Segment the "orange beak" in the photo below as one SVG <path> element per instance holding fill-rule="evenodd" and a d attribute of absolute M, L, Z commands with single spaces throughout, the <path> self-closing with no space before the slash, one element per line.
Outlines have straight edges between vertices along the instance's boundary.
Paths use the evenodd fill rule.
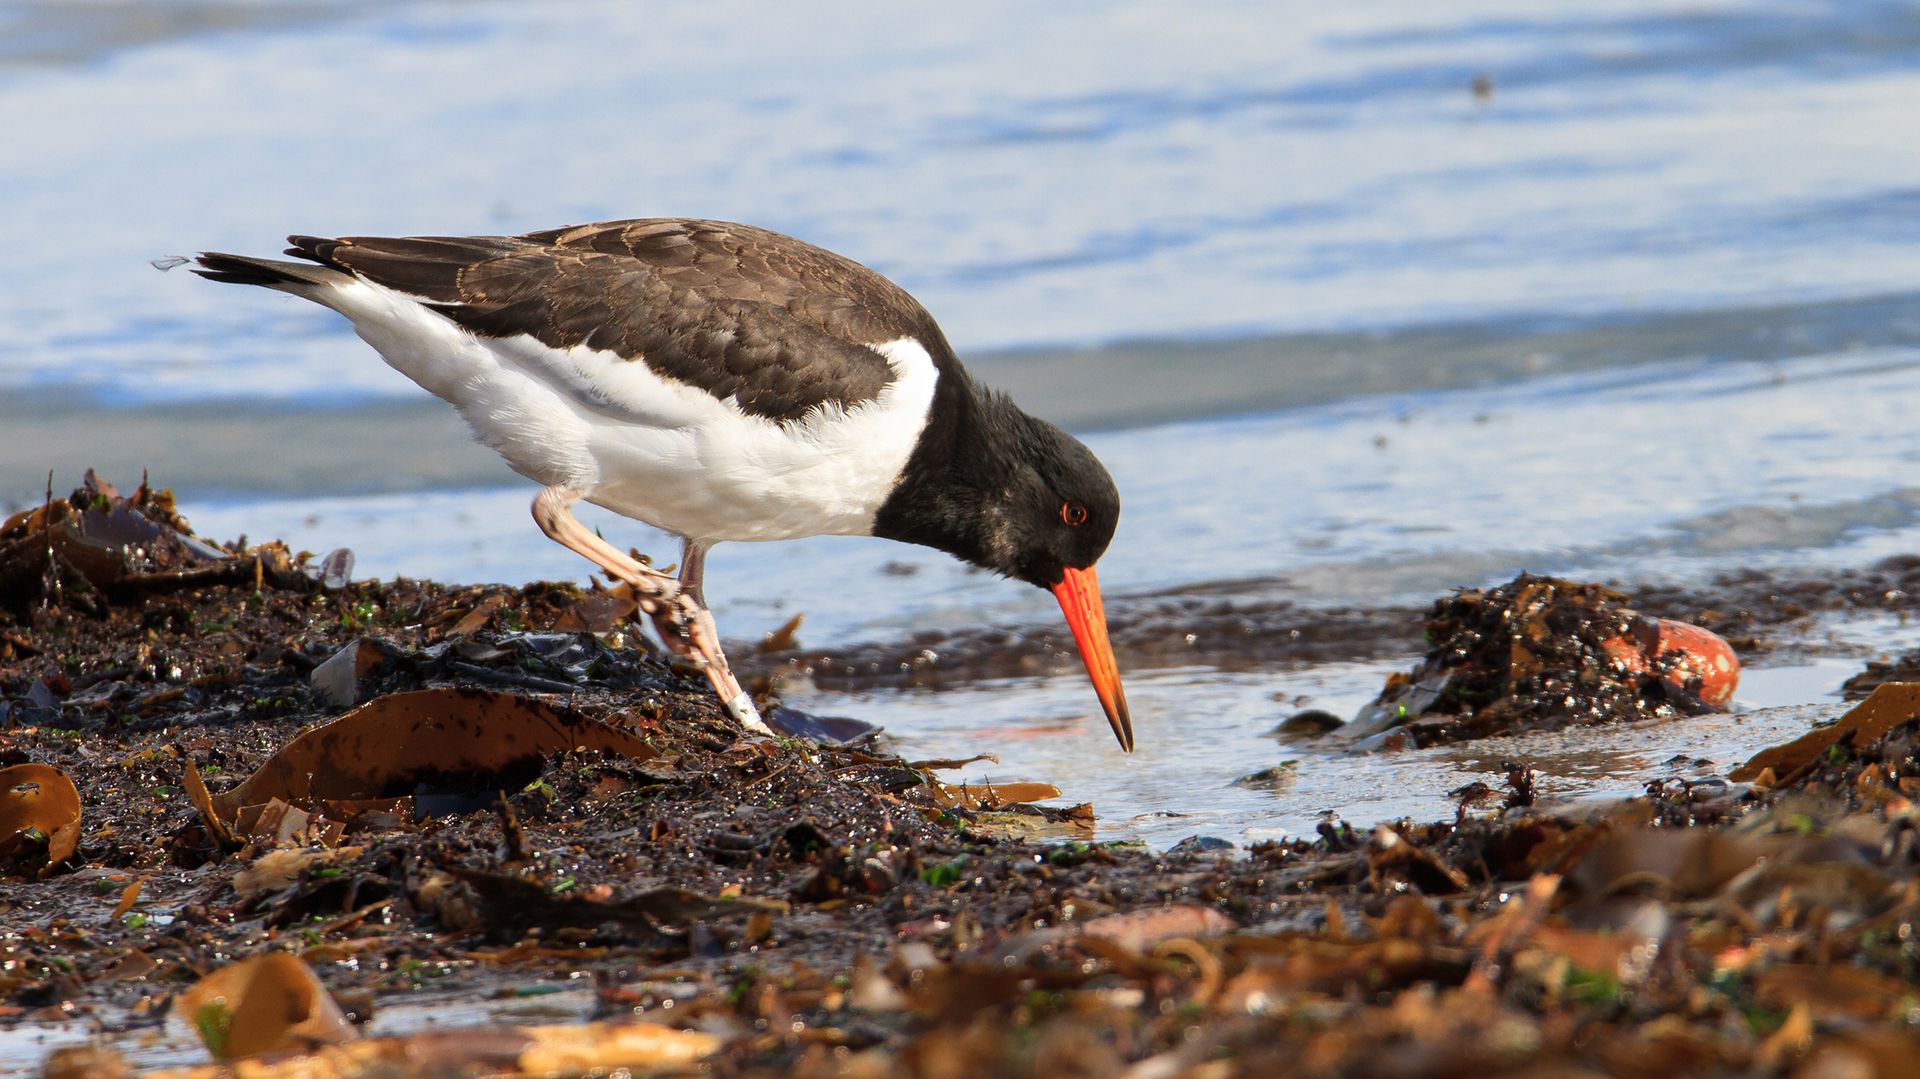
<path fill-rule="evenodd" d="M 1051 589 L 1060 604 L 1104 711 L 1123 750 L 1132 752 L 1134 745 L 1130 716 L 1109 637 L 1094 567 L 1083 569 L 1066 568 L 1063 580 Z"/>

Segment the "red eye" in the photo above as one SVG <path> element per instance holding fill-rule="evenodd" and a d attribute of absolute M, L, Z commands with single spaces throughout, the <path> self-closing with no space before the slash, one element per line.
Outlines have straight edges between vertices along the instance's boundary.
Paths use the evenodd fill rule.
<path fill-rule="evenodd" d="M 1074 501 L 1066 501 L 1061 505 L 1060 516 L 1064 523 L 1070 527 L 1078 527 L 1084 524 L 1088 517 L 1088 511 L 1084 505 Z"/>

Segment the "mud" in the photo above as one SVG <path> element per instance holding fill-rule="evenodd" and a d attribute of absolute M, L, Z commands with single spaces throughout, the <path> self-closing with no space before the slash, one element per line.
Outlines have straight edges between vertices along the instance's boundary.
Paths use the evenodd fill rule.
<path fill-rule="evenodd" d="M 1501 785 L 1461 790 L 1454 820 L 1357 828 L 1330 818 L 1313 838 L 1238 851 L 1087 843 L 1080 825 L 1100 807 L 1046 808 L 940 785 L 941 762 L 902 761 L 876 735 L 838 731 L 852 742 L 740 738 L 701 680 L 652 654 L 618 594 L 558 585 L 456 590 L 420 581 L 348 582 L 333 563 L 266 545 L 210 544 L 191 566 L 109 560 L 87 567 L 47 537 L 70 520 L 127 510 L 190 538 L 156 491 L 122 498 L 96 487 L 0 534 L 0 710 L 0 765 L 43 764 L 72 780 L 83 808 L 72 852 L 26 828 L 0 871 L 0 1022 L 14 1029 L 86 1022 L 105 1051 L 55 1057 L 51 1072 L 88 1075 L 124 1066 L 142 1030 L 193 1039 L 182 995 L 205 976 L 270 951 L 300 957 L 349 1019 L 404 1042 L 380 1017 L 422 999 L 486 1010 L 492 1001 L 586 985 L 589 1018 L 658 1024 L 706 1036 L 698 1062 L 629 1064 L 708 1074 L 1110 1075 L 1143 1063 L 1150 1074 L 1731 1074 L 1899 1064 L 1920 1048 L 1907 1014 L 1916 977 L 1913 801 L 1920 788 L 1920 728 L 1910 716 L 1825 750 L 1788 778 L 1674 780 L 1604 812 L 1538 805 L 1521 765 Z M 523 752 L 501 767 L 400 768 L 365 798 L 318 797 L 229 817 L 218 807 L 304 732 L 422 691 L 540 711 L 564 726 L 616 731 L 621 751 Z M 1640 608 L 1687 618 L 1716 610 L 1752 653 L 1808 612 L 1852 605 L 1904 608 L 1903 567 L 1884 566 L 1823 590 L 1742 580 L 1722 594 L 1638 595 Z M 1232 610 L 1223 603 L 1209 616 L 1249 664 L 1407 647 L 1409 611 Z M 747 657 L 742 666 L 772 712 L 772 671 L 806 662 L 819 678 L 906 679 L 921 642 L 844 653 Z M 953 679 L 1056 659 L 1051 645 L 1012 634 L 943 639 L 931 674 Z M 1116 617 L 1136 657 L 1186 637 L 1172 605 Z M 495 1044 L 496 1027 L 407 1058 L 419 1074 L 511 1071 L 448 1046 Z"/>

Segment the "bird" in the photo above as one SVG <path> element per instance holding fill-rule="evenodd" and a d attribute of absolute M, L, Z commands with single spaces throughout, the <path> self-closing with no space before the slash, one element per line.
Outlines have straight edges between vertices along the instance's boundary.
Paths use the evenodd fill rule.
<path fill-rule="evenodd" d="M 1132 722 L 1110 640 L 1095 565 L 1112 540 L 1121 504 L 1111 475 L 1084 443 L 971 378 L 928 310 L 893 281 L 857 262 L 791 236 L 749 225 L 687 217 L 616 220 L 500 236 L 288 236 L 287 260 L 208 251 L 198 254 L 194 272 L 210 280 L 276 289 L 333 309 L 395 369 L 460 412 L 475 438 L 538 486 L 531 513 L 543 533 L 631 587 L 668 649 L 703 670 L 730 716 L 750 732 L 771 733 L 728 664 L 702 590 L 706 555 L 720 541 L 779 541 L 823 534 L 869 535 L 940 549 L 967 563 L 1050 591 L 1057 599 L 1109 724 L 1124 751 L 1134 749 Z M 570 510 L 581 500 L 657 527 L 682 541 L 677 576 L 625 553 L 579 522 Z"/>

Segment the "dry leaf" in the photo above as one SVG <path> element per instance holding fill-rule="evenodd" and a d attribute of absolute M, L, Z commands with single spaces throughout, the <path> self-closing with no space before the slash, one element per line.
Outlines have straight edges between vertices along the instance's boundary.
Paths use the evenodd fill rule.
<path fill-rule="evenodd" d="M 456 622 L 448 632 L 448 636 L 466 636 L 477 632 L 485 627 L 491 620 L 494 614 L 504 606 L 509 598 L 506 594 L 496 592 L 486 596 L 465 615 Z"/>
<path fill-rule="evenodd" d="M 930 781 L 929 786 L 935 801 L 942 806 L 955 806 L 971 810 L 989 810 L 1061 797 L 1062 792 L 1050 783 L 1024 782 L 998 784 L 988 783 L 977 786 L 967 784 L 951 785 L 937 781 Z"/>
<path fill-rule="evenodd" d="M 599 634 L 610 633 L 639 610 L 639 604 L 630 585 L 622 583 L 604 591 L 594 591 L 584 596 L 554 620 L 553 630 L 565 632 L 584 631 Z"/>
<path fill-rule="evenodd" d="M 456 1075 L 547 1076 L 615 1073 L 644 1076 L 666 1071 L 679 1074 L 717 1049 L 722 1040 L 712 1034 L 674 1029 L 654 1024 L 604 1022 L 546 1026 L 483 1026 L 429 1030 L 403 1035 L 322 1046 L 305 1053 L 224 1065 L 211 1065 L 144 1073 L 151 1079 L 322 1079 L 380 1075 Z M 93 1075 L 91 1059 L 75 1075 Z"/>
<path fill-rule="evenodd" d="M 596 1072 L 646 1070 L 690 1064 L 715 1051 L 721 1040 L 712 1034 L 648 1024 L 589 1023 L 575 1026 L 552 1026 L 520 1028 L 534 1041 L 518 1058 L 521 1071 L 527 1074 L 578 1074 Z"/>
<path fill-rule="evenodd" d="M 544 753 L 581 749 L 606 751 L 643 761 L 659 754 L 638 736 L 601 722 L 575 716 L 563 716 L 538 701 L 511 694 L 467 689 L 439 688 L 390 695 L 376 699 L 289 742 L 241 785 L 214 797 L 214 807 L 229 820 L 240 806 L 263 804 L 276 797 L 297 806 L 313 806 L 322 799 L 385 799 L 411 791 L 417 779 L 437 775 L 485 775 L 506 772 Z"/>
<path fill-rule="evenodd" d="M 310 1049 L 317 1045 L 353 1040 L 355 1031 L 306 963 L 286 952 L 270 952 L 213 972 L 180 995 L 174 1007 L 197 1031 L 213 1057 L 224 1061 L 282 1049 Z"/>
<path fill-rule="evenodd" d="M 353 859 L 361 853 L 362 847 L 344 847 L 335 849 L 271 849 L 256 858 L 251 865 L 237 872 L 232 881 L 232 888 L 241 899 L 250 901 L 263 895 L 282 891 L 296 882 L 303 872 L 311 868 L 324 868 Z"/>
<path fill-rule="evenodd" d="M 78 791 L 70 779 L 56 768 L 40 764 L 22 764 L 0 769 L 0 858 L 15 858 L 35 844 L 34 834 L 45 836 L 47 860 L 38 872 L 45 877 L 72 856 L 76 850 L 80 831 L 82 807 Z"/>
<path fill-rule="evenodd" d="M 137 901 L 144 883 L 144 878 L 137 878 L 125 887 L 111 915 L 112 919 L 117 921 L 129 912 Z"/>
<path fill-rule="evenodd" d="M 223 850 L 234 850 L 240 847 L 228 824 L 216 809 L 211 795 L 195 763 L 189 758 L 186 763 L 183 785 L 209 833 Z"/>
<path fill-rule="evenodd" d="M 1770 769 L 1780 783 L 1792 782 L 1799 773 L 1824 756 L 1831 747 L 1848 737 L 1851 745 L 1864 746 L 1877 741 L 1891 731 L 1920 717 L 1920 683 L 1883 683 L 1873 693 L 1834 724 L 1820 728 L 1792 742 L 1764 750 L 1730 773 L 1729 778 L 1735 782 L 1753 782 Z"/>
<path fill-rule="evenodd" d="M 336 846 L 344 830 L 340 823 L 303 810 L 275 797 L 262 804 L 243 806 L 235 813 L 234 834 L 245 839 L 275 844 Z"/>
<path fill-rule="evenodd" d="M 1915 992 L 1911 984 L 1859 967 L 1845 966 L 1782 965 L 1766 968 L 1755 975 L 1753 985 L 1756 998 L 1771 1008 L 1803 1007 L 1822 1022 L 1871 1021 L 1904 1014 Z"/>

